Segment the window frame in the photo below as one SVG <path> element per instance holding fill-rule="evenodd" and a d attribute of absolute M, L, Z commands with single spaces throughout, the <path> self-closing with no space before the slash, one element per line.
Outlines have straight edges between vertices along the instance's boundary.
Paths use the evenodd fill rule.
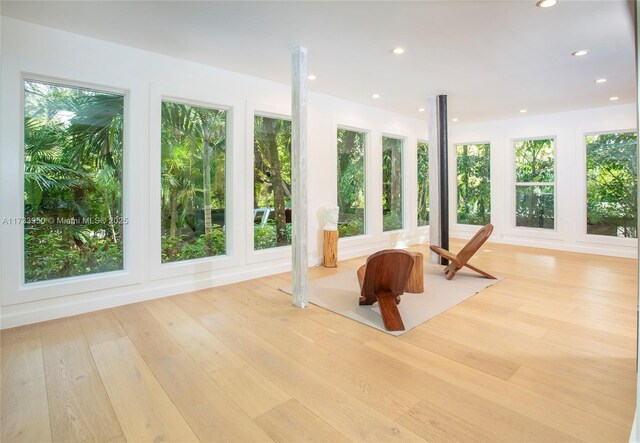
<path fill-rule="evenodd" d="M 558 227 L 559 223 L 558 216 L 558 175 L 557 177 L 558 168 L 557 164 L 558 160 L 557 150 L 558 152 L 557 136 L 540 136 L 512 138 L 510 143 L 511 157 L 511 209 L 510 219 L 511 221 L 511 228 L 520 234 L 525 232 L 534 233 L 536 237 L 544 233 L 553 235 L 557 235 L 559 231 Z M 553 182 L 516 182 L 516 149 L 515 144 L 520 141 L 536 141 L 538 140 L 553 140 L 554 178 Z M 518 185 L 523 186 L 553 186 L 554 194 L 554 225 L 553 229 L 534 227 L 517 226 L 517 218 L 516 214 L 517 200 L 517 194 L 516 190 Z"/>
<path fill-rule="evenodd" d="M 586 140 L 588 136 L 595 136 L 603 134 L 622 133 L 636 133 L 638 136 L 638 130 L 631 128 L 624 129 L 601 130 L 593 131 L 584 131 L 577 136 L 581 137 L 580 152 L 580 159 L 581 169 L 578 175 L 580 198 L 579 202 L 580 206 L 579 211 L 579 219 L 582 226 L 577 239 L 578 243 L 583 243 L 605 245 L 612 245 L 626 247 L 635 247 L 639 238 L 631 238 L 607 236 L 587 233 L 587 144 Z M 640 169 L 640 158 L 638 158 L 638 166 Z M 640 136 L 637 143 L 640 148 Z M 640 182 L 638 186 L 640 191 Z"/>
<path fill-rule="evenodd" d="M 407 159 L 407 149 L 409 137 L 388 132 L 382 131 L 380 134 L 379 168 L 380 206 L 379 208 L 380 228 L 383 238 L 387 237 L 391 235 L 406 231 L 410 228 L 408 226 L 409 220 L 407 217 L 408 212 L 407 189 L 408 191 L 407 181 L 408 177 L 406 165 Z M 402 200 L 401 205 L 402 227 L 398 229 L 385 231 L 384 228 L 384 218 L 382 202 L 382 197 L 384 193 L 383 166 L 383 156 L 384 150 L 383 141 L 384 137 L 400 140 L 402 141 L 401 176 L 401 192 Z"/>
<path fill-rule="evenodd" d="M 378 167 L 377 160 L 379 132 L 373 128 L 374 124 L 366 120 L 360 120 L 349 118 L 334 114 L 332 120 L 331 143 L 332 147 L 330 160 L 334 166 L 332 170 L 334 174 L 331 184 L 331 200 L 337 204 L 337 132 L 338 128 L 356 131 L 365 133 L 365 172 L 366 176 L 365 185 L 365 234 L 351 237 L 339 238 L 338 243 L 343 255 L 350 256 L 352 251 L 362 247 L 365 254 L 369 251 L 368 247 L 371 243 L 380 241 L 381 237 L 378 227 L 377 213 L 380 200 L 378 187 L 374 179 L 377 175 Z M 322 229 L 321 222 L 318 229 Z"/>
<path fill-rule="evenodd" d="M 140 225 L 140 211 L 136 210 L 132 202 L 135 198 L 130 185 L 133 177 L 132 168 L 131 136 L 132 130 L 131 93 L 130 88 L 105 85 L 97 82 L 65 78 L 61 76 L 37 74 L 29 71 L 19 71 L 13 84 L 9 79 L 5 79 L 8 88 L 17 86 L 15 95 L 6 97 L 5 106 L 20 111 L 14 114 L 19 118 L 17 126 L 15 145 L 19 147 L 15 152 L 2 154 L 2 163 L 18 164 L 13 176 L 19 180 L 19 187 L 4 200 L 2 217 L 19 217 L 24 219 L 24 177 L 25 151 L 24 128 L 25 102 L 25 82 L 45 83 L 68 88 L 86 89 L 107 93 L 122 95 L 124 104 L 123 115 L 122 217 L 130 221 L 123 226 L 123 270 L 82 275 L 29 283 L 25 282 L 24 223 L 3 226 L 3 245 L 8 249 L 17 251 L 17 257 L 4 257 L 3 267 L 6 272 L 3 276 L 2 289 L 2 305 L 10 305 L 74 295 L 85 292 L 102 290 L 142 282 L 137 257 L 140 242 L 132 235 L 137 230 L 136 225 Z"/>
<path fill-rule="evenodd" d="M 292 117 L 290 107 L 280 106 L 269 104 L 248 102 L 246 110 L 246 137 L 247 145 L 246 154 L 245 171 L 250 174 L 251 179 L 247 181 L 245 199 L 246 209 L 245 214 L 246 244 L 246 260 L 247 264 L 255 264 L 270 261 L 290 258 L 292 255 L 292 245 L 283 246 L 259 250 L 255 250 L 254 235 L 253 224 L 254 226 L 254 182 L 253 173 L 255 166 L 255 157 L 254 153 L 255 139 L 255 116 L 260 116 L 287 120 L 292 121 Z M 277 269 L 287 270 L 287 263 L 277 265 Z"/>
<path fill-rule="evenodd" d="M 205 93 L 181 90 L 163 85 L 153 85 L 151 90 L 150 105 L 150 174 L 150 215 L 152 219 L 149 224 L 149 256 L 150 280 L 156 280 L 203 272 L 220 270 L 239 265 L 235 244 L 237 235 L 234 222 L 235 218 L 233 192 L 234 134 L 234 106 L 222 104 L 222 100 L 216 100 Z M 225 223 L 226 251 L 225 255 L 198 258 L 173 262 L 162 263 L 161 222 L 161 132 L 162 125 L 161 112 L 162 102 L 168 102 L 225 111 L 226 115 L 225 166 Z"/>

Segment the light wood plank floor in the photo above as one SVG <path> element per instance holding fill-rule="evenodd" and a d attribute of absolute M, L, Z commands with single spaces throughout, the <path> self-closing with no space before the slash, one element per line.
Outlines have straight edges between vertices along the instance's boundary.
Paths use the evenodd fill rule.
<path fill-rule="evenodd" d="M 557 441 L 628 442 L 635 405 L 636 260 L 487 244 L 474 260 L 478 266 L 507 279 L 398 338 L 393 337 L 311 305 L 303 311 L 292 307 L 288 296 L 277 289 L 291 281 L 288 273 L 83 315 L 1 331 L 1 442 L 144 441 L 308 441 L 329 442 L 352 441 L 504 441 L 523 442 Z M 341 262 L 339 269 L 311 268 L 311 279 L 358 267 L 362 259 Z M 452 241 L 454 251 L 464 243 Z M 410 249 L 426 252 L 424 245 Z"/>

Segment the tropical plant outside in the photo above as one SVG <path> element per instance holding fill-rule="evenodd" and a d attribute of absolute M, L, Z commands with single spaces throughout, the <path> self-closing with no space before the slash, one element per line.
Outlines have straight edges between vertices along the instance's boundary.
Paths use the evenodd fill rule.
<path fill-rule="evenodd" d="M 490 144 L 464 144 L 456 146 L 457 172 L 457 220 L 458 224 L 479 225 L 483 226 L 491 222 L 491 193 L 490 170 Z"/>
<path fill-rule="evenodd" d="M 119 270 L 123 269 L 123 227 L 127 220 L 122 217 L 123 134 L 124 96 L 84 88 L 70 87 L 26 79 L 24 86 L 24 281 L 29 283 Z"/>
<path fill-rule="evenodd" d="M 271 216 L 263 226 L 260 222 L 254 226 L 254 250 L 291 245 L 291 122 L 283 119 L 256 115 L 254 119 L 254 204 L 255 208 L 265 208 L 272 209 L 273 220 Z"/>
<path fill-rule="evenodd" d="M 635 132 L 590 135 L 586 137 L 587 183 L 587 234 L 637 238 L 637 136 Z"/>
<path fill-rule="evenodd" d="M 417 147 L 417 186 L 418 190 L 417 213 L 417 226 L 425 226 L 429 225 L 429 217 L 430 213 L 429 200 L 429 155 L 428 144 L 424 142 L 418 142 Z"/>
<path fill-rule="evenodd" d="M 516 226 L 550 229 L 555 229 L 555 188 L 554 184 L 555 178 L 555 143 L 554 139 L 529 139 L 515 141 L 516 195 Z"/>
<path fill-rule="evenodd" d="M 383 212 L 383 231 L 388 231 L 403 229 L 403 215 L 402 208 L 403 200 L 402 177 L 402 156 L 403 140 L 401 139 L 383 136 L 382 141 L 382 162 L 383 184 L 382 202 Z"/>
<path fill-rule="evenodd" d="M 226 111 L 186 104 L 163 101 L 161 107 L 161 231 L 162 263 L 202 258 L 226 254 L 225 211 L 226 122 Z"/>
<path fill-rule="evenodd" d="M 338 184 L 338 193 L 337 197 L 339 210 L 339 218 L 338 229 L 340 237 L 349 237 L 365 234 L 365 147 L 366 133 L 339 128 L 337 132 L 337 150 L 338 172 L 337 176 Z"/>

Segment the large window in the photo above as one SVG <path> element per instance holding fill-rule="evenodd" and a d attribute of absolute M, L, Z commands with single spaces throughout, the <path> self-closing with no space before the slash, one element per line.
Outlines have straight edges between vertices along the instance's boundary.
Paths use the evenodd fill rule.
<path fill-rule="evenodd" d="M 366 181 L 365 170 L 365 151 L 366 133 L 362 132 L 339 128 L 337 132 L 337 158 L 338 164 L 337 185 L 337 198 L 339 210 L 339 221 L 338 228 L 340 237 L 347 237 L 365 234 L 365 185 Z"/>
<path fill-rule="evenodd" d="M 637 137 L 635 132 L 590 135 L 586 136 L 587 188 L 587 233 L 591 234 L 624 237 L 637 237 Z"/>
<path fill-rule="evenodd" d="M 162 255 L 162 263 L 173 262 L 226 254 L 225 215 L 226 111 L 179 103 L 162 101 L 161 136 L 161 174 L 162 193 L 161 197 Z"/>
<path fill-rule="evenodd" d="M 417 226 L 424 226 L 429 225 L 429 157 L 428 144 L 425 142 L 418 142 L 417 147 L 417 187 L 418 191 L 417 212 Z"/>
<path fill-rule="evenodd" d="M 254 119 L 254 235 L 254 250 L 291 245 L 291 122 L 283 119 L 256 115 Z"/>
<path fill-rule="evenodd" d="M 120 270 L 123 270 L 123 227 L 126 222 L 122 212 L 123 136 L 124 96 L 90 89 L 65 86 L 26 79 L 24 86 L 24 279 L 28 283 Z"/>
<path fill-rule="evenodd" d="M 554 163 L 555 151 L 555 139 L 529 139 L 516 141 L 514 145 L 515 151 L 515 168 L 516 226 L 550 229 L 554 229 L 555 225 L 555 167 Z"/>
<path fill-rule="evenodd" d="M 457 162 L 457 220 L 458 224 L 479 225 L 485 225 L 490 223 L 491 198 L 490 177 L 490 144 L 463 144 L 456 146 Z"/>
<path fill-rule="evenodd" d="M 383 231 L 389 231 L 403 229 L 403 213 L 402 208 L 403 200 L 402 177 L 402 156 L 403 140 L 386 136 L 382 138 L 383 145 L 382 158 L 383 186 Z"/>

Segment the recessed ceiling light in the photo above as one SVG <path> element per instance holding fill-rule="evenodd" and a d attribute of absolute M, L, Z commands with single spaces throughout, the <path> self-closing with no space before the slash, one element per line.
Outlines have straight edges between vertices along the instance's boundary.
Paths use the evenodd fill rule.
<path fill-rule="evenodd" d="M 400 47 L 397 47 L 393 49 L 392 52 L 397 55 L 403 54 L 405 50 L 404 49 Z"/>
<path fill-rule="evenodd" d="M 619 97 L 615 96 L 611 97 L 608 99 L 611 101 L 615 101 L 619 100 Z"/>
<path fill-rule="evenodd" d="M 572 53 L 573 56 L 577 56 L 578 57 L 583 56 L 588 54 L 590 52 L 587 50 L 579 50 L 577 51 Z"/>
<path fill-rule="evenodd" d="M 308 80 L 315 80 L 317 77 L 315 75 L 311 74 L 307 76 Z"/>
<path fill-rule="evenodd" d="M 380 95 L 376 93 L 375 93 L 370 96 L 374 99 L 376 99 L 380 98 Z"/>
<path fill-rule="evenodd" d="M 518 112 L 523 113 L 527 113 L 527 109 L 522 109 Z"/>
<path fill-rule="evenodd" d="M 596 80 L 595 79 L 595 83 L 603 83 L 607 82 L 607 79 L 605 78 L 601 78 Z"/>
<path fill-rule="evenodd" d="M 418 112 L 425 112 L 425 108 L 420 108 L 419 107 Z"/>
<path fill-rule="evenodd" d="M 540 0 L 536 2 L 536 6 L 539 7 L 544 8 L 548 8 L 554 6 L 558 3 L 558 0 Z"/>
<path fill-rule="evenodd" d="M 452 122 L 458 122 L 458 118 L 452 118 Z"/>

